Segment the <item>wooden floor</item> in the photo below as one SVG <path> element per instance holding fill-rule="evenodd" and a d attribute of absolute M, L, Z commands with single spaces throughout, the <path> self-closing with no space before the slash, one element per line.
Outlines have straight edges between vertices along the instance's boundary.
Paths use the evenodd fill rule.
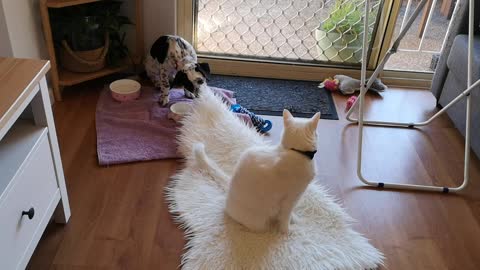
<path fill-rule="evenodd" d="M 156 161 L 105 167 L 98 167 L 96 153 L 95 112 L 99 89 L 67 91 L 63 102 L 56 104 L 54 110 L 72 211 L 72 216 L 67 226 L 50 223 L 30 263 L 28 269 L 177 269 L 185 242 L 181 231 L 172 221 L 163 197 L 163 189 L 169 178 L 180 167 L 175 160 Z M 461 195 L 383 191 L 363 187 L 356 176 L 356 151 L 357 127 L 344 121 L 345 97 L 335 96 L 340 121 L 322 120 L 318 128 L 319 138 L 318 153 L 315 158 L 318 164 L 319 178 L 341 202 L 349 214 L 359 222 L 353 227 L 370 238 L 372 244 L 386 254 L 386 269 L 480 269 L 480 164 L 477 158 L 472 158 L 471 183 Z M 432 126 L 416 130 L 368 127 L 365 134 L 364 173 L 371 180 L 455 186 L 459 184 L 463 176 L 463 139 L 445 115 L 434 122 Z M 369 115 L 385 120 L 421 120 L 435 110 L 435 101 L 430 92 L 419 90 L 390 90 L 382 96 L 368 96 Z M 274 121 L 272 140 L 278 141 L 281 131 L 281 118 L 268 117 Z"/>

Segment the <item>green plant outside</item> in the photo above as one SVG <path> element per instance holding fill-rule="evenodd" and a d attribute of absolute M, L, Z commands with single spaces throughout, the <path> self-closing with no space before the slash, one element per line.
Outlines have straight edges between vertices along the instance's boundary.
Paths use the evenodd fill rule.
<path fill-rule="evenodd" d="M 319 29 L 328 32 L 336 32 L 340 34 L 349 34 L 360 35 L 363 31 L 364 23 L 363 25 L 364 6 L 365 0 L 336 0 L 333 11 L 327 19 L 320 25 Z M 369 13 L 369 21 L 375 20 L 377 14 L 378 8 Z M 371 29 L 369 29 L 369 34 L 371 34 Z"/>
<path fill-rule="evenodd" d="M 336 0 L 331 13 L 327 19 L 315 30 L 315 36 L 317 40 L 317 46 L 319 54 L 318 60 L 344 63 L 351 63 L 355 64 L 360 62 L 362 43 L 362 36 L 364 25 L 364 10 L 365 0 Z M 375 21 L 378 11 L 378 6 L 371 9 L 369 15 L 369 22 Z M 374 28 L 368 27 L 369 41 Z"/>

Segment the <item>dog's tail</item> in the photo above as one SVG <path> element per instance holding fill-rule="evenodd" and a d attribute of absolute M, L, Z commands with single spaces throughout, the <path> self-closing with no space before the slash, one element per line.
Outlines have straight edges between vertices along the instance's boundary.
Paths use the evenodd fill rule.
<path fill-rule="evenodd" d="M 228 181 L 228 177 L 222 169 L 218 165 L 215 161 L 211 160 L 207 155 L 205 151 L 205 147 L 203 143 L 194 143 L 193 146 L 193 155 L 195 161 L 201 169 L 207 171 L 212 177 L 220 186 L 223 190 L 226 188 Z"/>

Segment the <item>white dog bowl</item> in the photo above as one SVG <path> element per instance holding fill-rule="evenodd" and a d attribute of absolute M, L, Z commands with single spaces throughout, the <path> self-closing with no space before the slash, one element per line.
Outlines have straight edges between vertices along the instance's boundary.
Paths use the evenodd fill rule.
<path fill-rule="evenodd" d="M 130 101 L 138 98 L 140 94 L 141 85 L 137 81 L 129 79 L 120 79 L 122 80 L 117 80 L 111 83 L 109 87 L 110 87 L 111 93 L 113 98 L 118 101 L 122 102 L 126 101 Z"/>
<path fill-rule="evenodd" d="M 175 120 L 175 121 L 179 121 L 184 116 L 191 111 L 192 107 L 192 103 L 183 102 L 179 102 L 170 106 L 171 118 Z"/>

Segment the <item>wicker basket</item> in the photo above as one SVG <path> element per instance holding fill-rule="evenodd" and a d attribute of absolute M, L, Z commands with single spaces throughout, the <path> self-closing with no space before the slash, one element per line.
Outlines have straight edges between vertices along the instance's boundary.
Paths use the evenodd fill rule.
<path fill-rule="evenodd" d="M 106 55 L 108 51 L 109 45 L 109 37 L 107 33 L 105 36 L 105 46 L 93 50 L 83 51 L 73 51 L 65 40 L 62 41 L 62 46 L 60 52 L 60 61 L 63 67 L 68 70 L 74 72 L 78 72 L 85 73 L 94 72 L 100 70 L 105 67 L 106 63 Z"/>

